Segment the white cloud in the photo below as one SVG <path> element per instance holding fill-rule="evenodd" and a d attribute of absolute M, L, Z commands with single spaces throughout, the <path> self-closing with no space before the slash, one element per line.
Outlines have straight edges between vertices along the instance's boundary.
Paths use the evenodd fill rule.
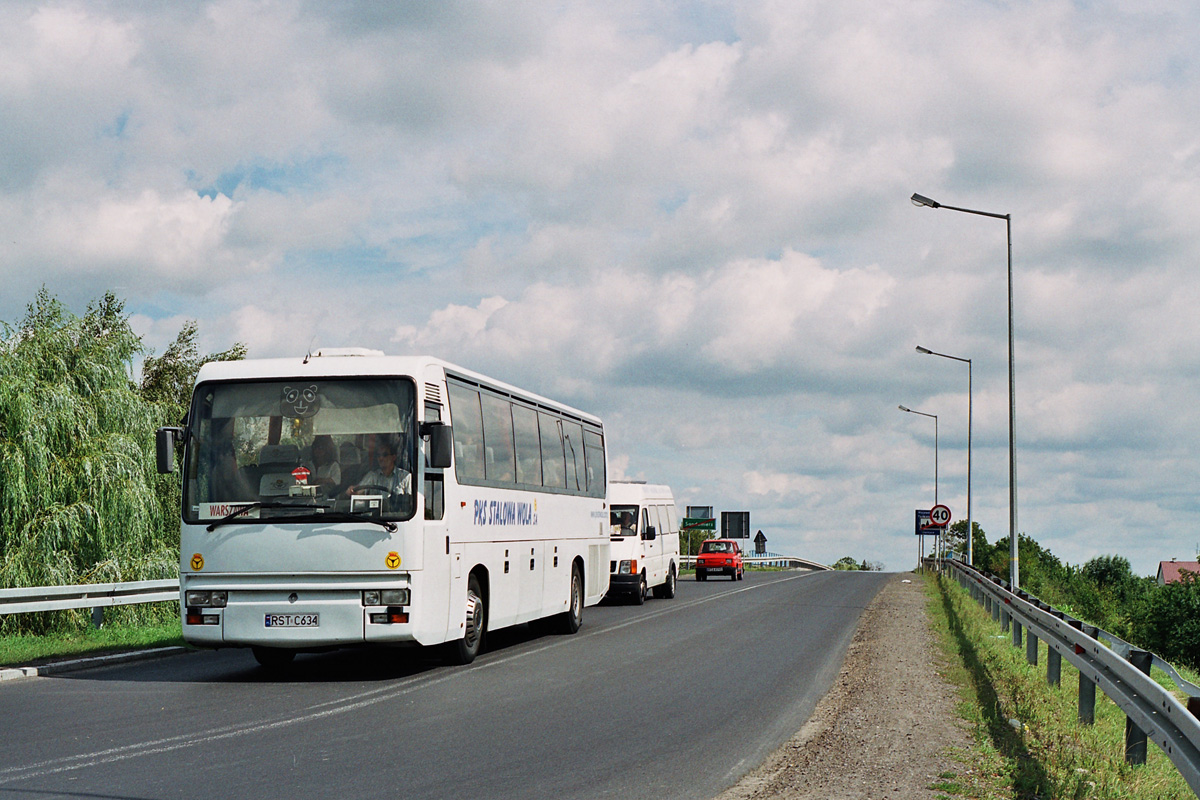
<path fill-rule="evenodd" d="M 1200 14 L 1179 4 L 975 3 L 760 2 L 723 5 L 450 3 L 421 6 L 220 0 L 185 6 L 6 4 L 0 15 L 0 219 L 0 319 L 15 320 L 41 284 L 78 309 L 107 288 L 125 297 L 150 345 L 161 351 L 184 319 L 198 318 L 205 351 L 244 341 L 255 355 L 299 354 L 313 344 L 431 351 L 605 414 L 617 473 L 674 483 L 681 498 L 752 509 L 773 544 L 830 561 L 847 554 L 904 568 L 915 556 L 909 515 L 932 491 L 930 432 L 895 409 L 901 403 L 940 414 L 941 495 L 960 508 L 965 500 L 965 377 L 962 366 L 913 353 L 914 344 L 974 359 L 974 514 L 993 538 L 1007 533 L 1007 326 L 1004 221 L 908 206 L 913 190 L 950 204 L 1012 214 L 1022 528 L 1070 559 L 1110 546 L 1150 573 L 1158 556 L 1185 555 L 1200 519 L 1189 489 L 1196 476 L 1195 398 L 1200 388 L 1196 208 L 1200 192 L 1200 95 L 1193 52 Z M 1129 536 L 1142 519 L 1156 536 Z"/>

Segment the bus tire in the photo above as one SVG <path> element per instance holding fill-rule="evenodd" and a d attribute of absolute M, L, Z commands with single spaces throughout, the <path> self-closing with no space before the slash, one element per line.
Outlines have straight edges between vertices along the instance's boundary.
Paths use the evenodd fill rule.
<path fill-rule="evenodd" d="M 294 660 L 295 654 L 294 650 L 269 647 L 253 646 L 252 650 L 253 656 L 260 666 L 270 671 L 277 672 L 283 670 Z"/>
<path fill-rule="evenodd" d="M 448 644 L 448 661 L 458 665 L 470 664 L 481 651 L 486 629 L 487 615 L 486 600 L 477 575 L 473 572 L 468 578 L 466 618 L 463 637 Z"/>
<path fill-rule="evenodd" d="M 671 599 L 675 596 L 676 588 L 676 575 L 673 563 L 669 568 L 667 577 L 663 584 L 654 588 L 654 597 L 662 599 Z"/>
<path fill-rule="evenodd" d="M 559 614 L 555 620 L 555 627 L 560 634 L 573 634 L 577 632 L 582 624 L 583 607 L 584 603 L 583 588 L 583 577 L 579 566 L 576 564 L 572 566 L 568 610 Z"/>

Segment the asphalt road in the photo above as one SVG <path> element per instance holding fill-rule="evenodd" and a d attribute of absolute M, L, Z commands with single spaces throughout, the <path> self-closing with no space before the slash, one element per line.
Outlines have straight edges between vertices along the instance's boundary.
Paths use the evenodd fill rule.
<path fill-rule="evenodd" d="M 389 798 L 711 798 L 753 767 L 801 726 L 836 676 L 860 613 L 889 577 L 878 573 L 748 573 L 744 582 L 681 580 L 675 600 L 648 600 L 645 606 L 602 606 L 585 609 L 584 626 L 575 636 L 537 635 L 525 626 L 493 635 L 489 650 L 468 667 L 446 667 L 418 650 L 350 650 L 300 656 L 281 680 L 261 670 L 247 651 L 200 652 L 65 675 L 0 683 L 0 798 L 49 798 Z"/>

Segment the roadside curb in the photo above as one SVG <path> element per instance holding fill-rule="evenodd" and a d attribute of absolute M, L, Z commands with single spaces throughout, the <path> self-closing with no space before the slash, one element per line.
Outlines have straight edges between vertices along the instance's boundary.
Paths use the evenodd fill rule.
<path fill-rule="evenodd" d="M 88 657 L 48 663 L 36 666 L 25 666 L 0 668 L 0 682 L 25 678 L 42 677 L 73 672 L 81 670 L 130 662 L 166 657 L 187 652 L 188 648 L 181 646 L 165 647 Z"/>

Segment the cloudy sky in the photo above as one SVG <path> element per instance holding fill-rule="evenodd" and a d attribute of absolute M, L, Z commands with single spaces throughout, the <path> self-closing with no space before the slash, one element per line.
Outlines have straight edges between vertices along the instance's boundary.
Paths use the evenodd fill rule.
<path fill-rule="evenodd" d="M 974 360 L 973 514 L 992 540 L 1008 534 L 1008 400 L 1005 221 L 911 205 L 913 191 L 955 206 L 1013 215 L 1019 528 L 1075 565 L 1101 554 L 1125 555 L 1140 574 L 1153 574 L 1160 559 L 1193 558 L 1200 540 L 1200 312 L 1200 64 L 1200 9 L 1182 2 L 851 0 L 355 3 L 350 2 L 38 3 L 3 0 L 0 12 L 0 321 L 17 322 L 41 285 L 77 311 L 109 289 L 122 297 L 147 345 L 160 353 L 188 318 L 198 321 L 205 351 L 245 342 L 252 356 L 300 355 L 313 346 L 352 346 L 434 354 L 594 412 L 606 421 L 613 475 L 671 484 L 679 503 L 748 511 L 772 550 L 830 562 L 846 554 L 905 570 L 917 560 L 912 512 L 934 501 L 934 421 L 897 409 L 898 404 L 938 416 L 938 499 L 966 516 L 967 365 L 916 353 L 916 345 Z"/>

